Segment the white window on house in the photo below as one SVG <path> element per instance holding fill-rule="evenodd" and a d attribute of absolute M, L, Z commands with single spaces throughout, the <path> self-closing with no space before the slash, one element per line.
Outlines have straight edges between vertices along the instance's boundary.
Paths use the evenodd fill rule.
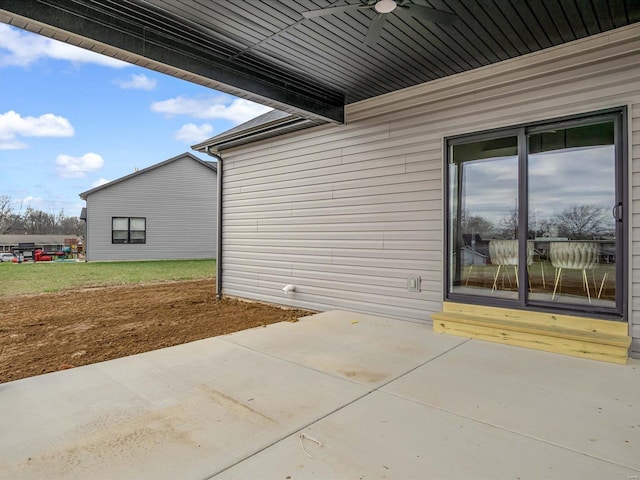
<path fill-rule="evenodd" d="M 146 244 L 146 218 L 140 217 L 112 217 L 112 244 Z"/>

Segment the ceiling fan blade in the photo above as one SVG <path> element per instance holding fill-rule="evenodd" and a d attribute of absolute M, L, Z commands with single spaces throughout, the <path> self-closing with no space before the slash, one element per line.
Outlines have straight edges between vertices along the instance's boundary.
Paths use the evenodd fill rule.
<path fill-rule="evenodd" d="M 385 23 L 387 14 L 377 14 L 373 19 L 371 23 L 365 39 L 365 45 L 372 47 L 376 45 Z"/>
<path fill-rule="evenodd" d="M 451 25 L 457 21 L 459 17 L 457 15 L 414 3 L 410 4 L 405 4 L 405 8 L 397 8 L 395 11 L 404 16 L 408 15 L 445 26 Z"/>
<path fill-rule="evenodd" d="M 357 4 L 353 5 L 347 5 L 331 7 L 326 8 L 317 10 L 306 11 L 301 13 L 303 17 L 308 18 L 312 18 L 330 15 L 350 11 L 354 11 L 358 9 L 362 8 L 363 4 Z"/>

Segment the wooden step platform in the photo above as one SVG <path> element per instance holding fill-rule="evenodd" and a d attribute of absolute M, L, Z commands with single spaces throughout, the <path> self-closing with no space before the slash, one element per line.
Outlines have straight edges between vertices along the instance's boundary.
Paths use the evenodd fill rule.
<path fill-rule="evenodd" d="M 627 362 L 631 338 L 628 334 L 628 325 L 623 322 L 618 322 L 566 315 L 562 315 L 448 302 L 444 302 L 443 311 L 432 314 L 434 332 L 484 340 L 517 346 L 620 364 Z"/>

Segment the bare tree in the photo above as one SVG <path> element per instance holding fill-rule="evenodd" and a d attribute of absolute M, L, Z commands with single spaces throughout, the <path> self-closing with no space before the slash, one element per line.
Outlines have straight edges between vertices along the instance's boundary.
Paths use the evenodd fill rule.
<path fill-rule="evenodd" d="M 22 208 L 16 211 L 13 207 L 14 203 L 8 195 L 0 195 L 0 235 L 13 233 L 26 234 L 54 234 L 84 236 L 84 223 L 77 217 L 67 217 L 62 209 L 57 215 L 27 207 L 24 213 L 20 213 Z"/>
<path fill-rule="evenodd" d="M 557 225 L 560 236 L 576 239 L 585 239 L 592 238 L 597 235 L 602 235 L 611 231 L 611 226 L 606 223 L 606 215 L 604 209 L 595 205 L 576 205 L 565 209 L 554 218 L 554 223 Z"/>
<path fill-rule="evenodd" d="M 23 224 L 27 234 L 53 234 L 58 233 L 56 230 L 56 216 L 45 212 L 28 207 L 23 216 Z"/>
<path fill-rule="evenodd" d="M 80 236 L 78 237 L 84 237 L 85 230 L 85 226 L 83 221 L 79 217 L 75 216 L 66 216 L 62 210 L 58 215 L 56 224 L 60 234 Z"/>
<path fill-rule="evenodd" d="M 494 235 L 495 228 L 494 224 L 485 218 L 484 217 L 470 214 L 464 209 L 461 216 L 461 231 L 465 234 L 478 234 L 483 238 L 490 238 Z"/>
<path fill-rule="evenodd" d="M 514 239 L 518 237 L 519 223 L 519 212 L 517 207 L 513 207 L 507 215 L 500 219 L 499 224 L 500 231 L 501 235 L 507 238 L 514 238 Z"/>
<path fill-rule="evenodd" d="M 13 207 L 13 201 L 8 195 L 0 195 L 0 234 L 7 234 L 21 230 L 21 220 L 19 212 L 16 212 Z"/>

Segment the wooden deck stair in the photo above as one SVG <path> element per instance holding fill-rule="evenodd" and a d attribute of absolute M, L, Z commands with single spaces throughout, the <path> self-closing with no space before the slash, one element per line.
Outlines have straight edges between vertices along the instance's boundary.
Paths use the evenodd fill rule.
<path fill-rule="evenodd" d="M 455 303 L 445 301 L 442 312 L 432 314 L 433 328 L 435 332 L 485 340 L 500 343 L 620 364 L 626 364 L 631 340 L 626 323 L 582 317 Z"/>

